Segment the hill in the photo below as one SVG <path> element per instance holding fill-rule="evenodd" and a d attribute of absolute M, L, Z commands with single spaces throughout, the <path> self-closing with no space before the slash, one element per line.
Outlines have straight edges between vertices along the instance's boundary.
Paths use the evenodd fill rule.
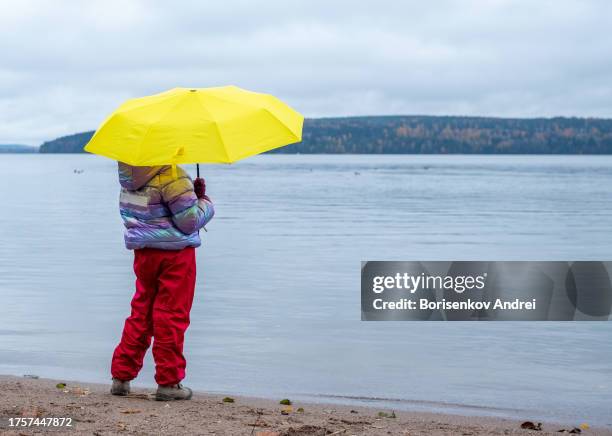
<path fill-rule="evenodd" d="M 38 147 L 18 144 L 0 144 L 0 153 L 35 153 L 39 151 Z"/>
<path fill-rule="evenodd" d="M 612 120 L 588 118 L 544 118 L 522 119 L 479 117 L 438 116 L 368 116 L 360 117 L 305 119 L 302 142 L 275 150 L 270 153 L 345 153 L 368 154 L 436 154 L 440 153 L 489 154 L 612 154 Z M 91 131 L 60 138 L 46 142 L 39 148 L 42 153 L 69 153 L 80 152 L 92 135 Z"/>
<path fill-rule="evenodd" d="M 86 132 L 65 136 L 49 141 L 44 142 L 40 147 L 40 153 L 84 153 L 83 147 L 84 147 L 93 135 L 94 131 L 90 131 Z"/>

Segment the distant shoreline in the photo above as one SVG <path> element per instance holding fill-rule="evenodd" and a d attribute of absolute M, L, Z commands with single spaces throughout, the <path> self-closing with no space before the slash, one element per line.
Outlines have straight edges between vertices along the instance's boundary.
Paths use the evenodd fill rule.
<path fill-rule="evenodd" d="M 333 156 L 509 156 L 597 156 L 612 156 L 612 152 L 604 153 L 322 153 L 303 153 L 297 152 L 295 153 L 264 153 L 261 155 L 273 155 L 294 156 L 298 155 L 307 156 L 316 156 L 320 155 Z M 0 155 L 85 155 L 90 155 L 89 153 L 73 152 L 54 152 L 50 153 L 30 152 L 7 152 L 0 150 Z"/>
<path fill-rule="evenodd" d="M 318 118 L 305 120 L 302 135 L 302 141 L 268 152 L 274 154 L 475 154 L 612 154 L 612 119 L 588 118 L 511 118 L 444 116 L 362 116 L 356 117 Z M 91 130 L 62 137 L 45 142 L 40 147 L 40 153 L 84 153 L 83 149 L 95 132 Z"/>
<path fill-rule="evenodd" d="M 362 154 L 453 155 L 457 154 L 474 155 L 482 154 L 487 155 L 605 155 L 612 154 L 612 119 L 598 118 L 555 117 L 551 118 L 508 118 L 452 116 L 359 116 L 355 117 L 313 118 L 305 120 L 302 135 L 302 141 L 272 150 L 265 154 Z M 16 144 L 0 144 L 0 152 L 18 152 L 60 154 L 85 153 L 83 149 L 95 132 L 91 130 L 57 138 L 43 143 L 39 147 Z"/>

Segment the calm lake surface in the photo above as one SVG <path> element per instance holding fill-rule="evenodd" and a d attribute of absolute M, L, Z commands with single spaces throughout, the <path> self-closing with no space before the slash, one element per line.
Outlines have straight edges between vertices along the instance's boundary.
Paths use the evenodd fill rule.
<path fill-rule="evenodd" d="M 185 346 L 188 363 L 186 385 L 205 391 L 374 405 L 381 408 L 436 410 L 469 414 L 489 414 L 612 425 L 612 322 L 521 323 L 360 322 L 360 261 L 365 260 L 610 260 L 612 248 L 612 156 L 265 156 L 229 166 L 203 166 L 203 174 L 217 211 L 198 253 L 198 286 Z M 0 373 L 108 382 L 110 357 L 118 340 L 133 291 L 132 253 L 124 248 L 118 202 L 116 163 L 100 157 L 81 155 L 0 155 L 1 238 L 0 251 Z M 154 385 L 151 354 L 137 382 L 145 386 Z"/>

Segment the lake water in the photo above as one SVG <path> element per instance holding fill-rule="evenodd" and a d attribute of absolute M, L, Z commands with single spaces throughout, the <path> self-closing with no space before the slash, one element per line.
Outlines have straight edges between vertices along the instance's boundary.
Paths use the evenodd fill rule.
<path fill-rule="evenodd" d="M 204 391 L 375 405 L 380 408 L 435 410 L 612 425 L 612 322 L 520 323 L 360 322 L 360 261 L 365 260 L 609 260 L 612 247 L 612 156 L 264 156 L 230 166 L 203 166 L 203 172 L 217 212 L 198 252 L 199 274 L 191 325 L 186 338 L 187 384 Z M 110 358 L 121 331 L 133 290 L 132 253 L 124 248 L 118 206 L 118 186 L 115 163 L 101 157 L 80 155 L 0 155 L 1 240 L 0 249 L 0 373 L 108 382 Z M 154 385 L 150 353 L 138 384 Z"/>

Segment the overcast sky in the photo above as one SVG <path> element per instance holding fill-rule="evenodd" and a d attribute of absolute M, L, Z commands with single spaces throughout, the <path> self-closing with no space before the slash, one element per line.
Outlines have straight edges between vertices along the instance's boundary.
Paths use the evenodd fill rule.
<path fill-rule="evenodd" d="M 273 93 L 309 117 L 390 114 L 449 114 L 524 117 L 558 115 L 612 117 L 612 1 L 602 0 L 528 0 L 336 1 L 158 1 L 55 1 L 0 0 L 0 143 L 39 144 L 46 139 L 96 128 L 106 115 L 127 98 L 157 93 L 176 86 L 199 87 L 232 84 L 256 91 Z"/>

